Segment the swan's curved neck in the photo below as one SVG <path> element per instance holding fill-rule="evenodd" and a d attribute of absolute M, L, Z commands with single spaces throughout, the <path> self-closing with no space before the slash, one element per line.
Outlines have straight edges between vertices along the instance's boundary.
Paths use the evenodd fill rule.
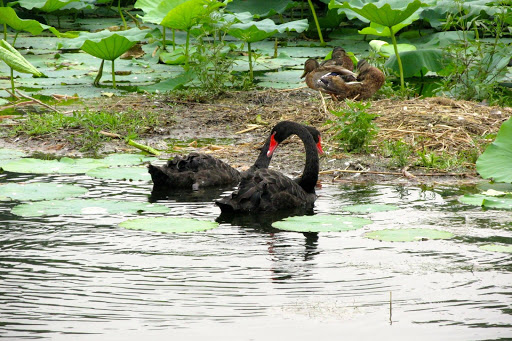
<path fill-rule="evenodd" d="M 314 140 L 309 131 L 305 128 L 301 126 L 301 129 L 298 129 L 296 133 L 303 142 L 305 147 L 306 157 L 306 162 L 304 168 L 303 173 L 298 183 L 307 193 L 314 193 L 316 184 L 318 179 L 319 169 L 319 159 L 316 144 Z"/>

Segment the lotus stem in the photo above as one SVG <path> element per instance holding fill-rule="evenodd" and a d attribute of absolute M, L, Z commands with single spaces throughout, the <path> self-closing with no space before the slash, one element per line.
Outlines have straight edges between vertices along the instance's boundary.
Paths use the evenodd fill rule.
<path fill-rule="evenodd" d="M 120 6 L 121 0 L 118 0 L 118 11 L 123 22 L 124 30 L 127 30 L 128 29 L 126 21 L 123 14 L 122 15 L 121 4 Z"/>
<path fill-rule="evenodd" d="M 322 46 L 326 45 L 323 39 L 323 38 L 318 20 L 314 6 L 311 0 L 308 0 L 309 5 L 311 9 L 316 26 L 318 33 L 319 38 Z"/>
<path fill-rule="evenodd" d="M 94 86 L 97 87 L 99 86 L 100 78 L 101 80 L 103 70 L 104 62 L 106 60 L 102 59 L 98 72 L 98 73 L 93 83 Z"/>
<path fill-rule="evenodd" d="M 252 43 L 248 42 L 248 56 L 249 60 L 250 78 L 251 82 L 253 82 L 254 78 L 253 73 L 252 56 L 251 48 L 251 44 Z"/>
<path fill-rule="evenodd" d="M 144 145 L 138 143 L 130 139 L 129 138 L 127 144 L 131 146 L 135 147 L 150 154 L 156 155 L 160 155 L 161 153 L 157 150 L 151 147 Z"/>
<path fill-rule="evenodd" d="M 163 26 L 163 40 L 162 42 L 164 52 L 166 49 L 166 28 L 167 27 Z"/>
<path fill-rule="evenodd" d="M 4 40 L 7 41 L 7 26 L 4 22 L 3 27 Z"/>
<path fill-rule="evenodd" d="M 12 68 L 10 68 L 10 78 L 12 91 L 14 98 L 16 98 L 15 93 L 14 75 L 14 69 Z"/>
<path fill-rule="evenodd" d="M 185 70 L 187 70 L 188 72 L 189 66 L 189 46 L 190 34 L 190 30 L 191 29 L 187 30 L 186 40 L 185 55 L 186 59 L 185 60 Z"/>
<path fill-rule="evenodd" d="M 114 61 L 116 60 L 112 60 L 112 76 L 113 88 L 116 88 L 115 73 L 115 69 L 114 64 L 115 66 Z"/>
<path fill-rule="evenodd" d="M 175 38 L 175 29 L 172 29 L 172 35 L 173 51 L 174 51 L 176 47 Z"/>
<path fill-rule="evenodd" d="M 402 93 L 405 90 L 404 79 L 402 63 L 400 58 L 397 46 L 397 42 L 392 27 L 389 27 L 390 33 L 392 40 L 397 61 L 399 68 L 400 77 L 401 89 Z"/>

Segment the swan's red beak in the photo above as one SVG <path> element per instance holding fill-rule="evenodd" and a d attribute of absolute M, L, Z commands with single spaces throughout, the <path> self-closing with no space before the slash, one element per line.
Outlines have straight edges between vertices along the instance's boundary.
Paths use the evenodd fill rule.
<path fill-rule="evenodd" d="M 278 142 L 275 140 L 274 135 L 277 133 L 275 132 L 274 132 L 271 137 L 270 144 L 269 148 L 267 152 L 267 157 L 271 157 L 274 151 L 277 147 L 278 146 Z"/>
<path fill-rule="evenodd" d="M 321 142 L 321 138 L 322 137 L 318 136 L 318 143 L 316 144 L 317 150 L 319 154 L 323 154 L 324 153 L 322 147 Z"/>

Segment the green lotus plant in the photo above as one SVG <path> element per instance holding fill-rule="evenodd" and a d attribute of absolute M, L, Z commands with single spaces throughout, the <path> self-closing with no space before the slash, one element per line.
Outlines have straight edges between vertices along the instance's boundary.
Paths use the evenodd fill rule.
<path fill-rule="evenodd" d="M 329 3 L 329 9 L 333 8 L 348 9 L 352 11 L 360 17 L 374 24 L 359 33 L 366 34 L 377 34 L 383 36 L 387 36 L 391 37 L 399 69 L 401 88 L 403 92 L 405 89 L 405 84 L 402 64 L 398 50 L 395 36 L 398 31 L 419 17 L 413 15 L 424 3 L 419 0 L 410 1 L 402 0 L 389 0 L 385 1 L 381 0 L 363 5 L 353 5 L 348 2 L 340 3 L 334 0 Z"/>
<path fill-rule="evenodd" d="M 4 61 L 11 69 L 11 82 L 12 92 L 15 96 L 15 87 L 14 83 L 13 70 L 15 70 L 21 73 L 27 73 L 32 74 L 36 76 L 45 76 L 31 64 L 13 47 L 9 43 L 2 39 L 0 42 L 0 59 Z"/>
<path fill-rule="evenodd" d="M 307 29 L 309 25 L 306 19 L 294 21 L 278 25 L 277 25 L 270 19 L 266 19 L 261 21 L 254 21 L 234 24 L 229 28 L 228 33 L 234 37 L 239 39 L 247 43 L 251 82 L 254 78 L 253 71 L 252 54 L 251 43 L 263 40 L 270 37 L 279 32 L 281 33 L 291 29 L 300 33 Z"/>
<path fill-rule="evenodd" d="M 476 168 L 479 174 L 484 178 L 492 178 L 496 181 L 501 182 L 512 182 L 512 171 L 510 167 L 512 160 L 512 119 L 509 119 L 503 123 L 494 142 L 488 146 L 484 153 L 479 157 L 476 163 Z"/>
<path fill-rule="evenodd" d="M 96 78 L 93 85 L 97 86 L 101 78 L 103 69 L 104 61 L 109 59 L 112 63 L 112 77 L 113 87 L 116 88 L 115 73 L 115 68 L 114 61 L 120 56 L 127 51 L 148 34 L 148 30 L 141 30 L 137 28 L 133 28 L 129 30 L 113 33 L 107 30 L 95 33 L 81 33 L 78 38 L 71 39 L 59 44 L 59 47 L 72 48 L 79 48 L 87 53 L 103 60 L 102 61 Z"/>
<path fill-rule="evenodd" d="M 161 22 L 161 25 L 173 29 L 186 31 L 185 60 L 185 70 L 188 70 L 189 58 L 190 33 L 192 28 L 196 25 L 200 24 L 203 20 L 207 19 L 212 12 L 221 7 L 226 5 L 228 2 L 219 2 L 215 0 L 189 0 L 185 1 L 181 0 L 168 1 L 179 5 L 177 5 L 169 11 Z"/>

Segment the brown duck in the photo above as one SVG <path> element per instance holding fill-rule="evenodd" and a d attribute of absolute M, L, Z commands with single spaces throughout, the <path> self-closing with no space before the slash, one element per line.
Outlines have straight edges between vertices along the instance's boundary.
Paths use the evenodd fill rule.
<path fill-rule="evenodd" d="M 345 99 L 355 99 L 359 100 L 371 98 L 375 93 L 385 83 L 385 77 L 382 71 L 370 65 L 366 60 L 363 59 L 358 62 L 357 67 L 358 71 L 357 78 L 348 80 L 350 74 L 347 74 L 347 70 L 338 66 L 322 67 L 320 66 L 312 70 L 312 65 L 305 65 L 306 81 L 308 87 L 330 94 L 333 98 L 338 100 Z"/>
<path fill-rule="evenodd" d="M 320 64 L 321 67 L 332 66 L 340 66 L 352 72 L 354 68 L 354 64 L 351 58 L 349 57 L 344 49 L 340 47 L 335 47 L 332 52 L 331 59 L 322 61 Z"/>

